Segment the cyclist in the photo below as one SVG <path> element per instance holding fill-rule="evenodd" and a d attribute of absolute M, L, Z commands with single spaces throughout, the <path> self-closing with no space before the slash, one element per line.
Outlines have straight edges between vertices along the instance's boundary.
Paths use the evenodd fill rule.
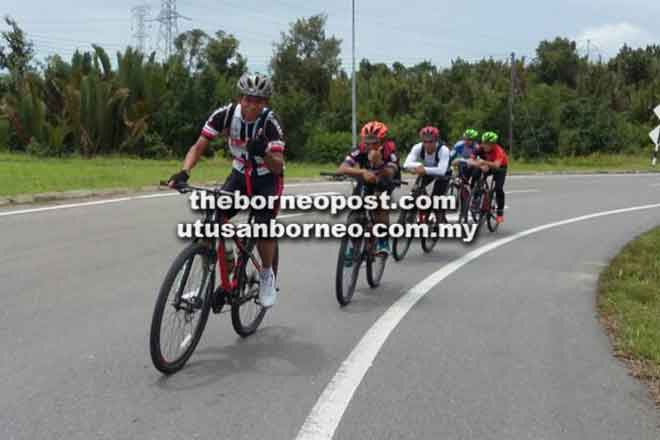
<path fill-rule="evenodd" d="M 469 182 L 472 174 L 471 168 L 464 162 L 452 162 L 456 159 L 469 159 L 473 157 L 475 152 L 479 146 L 477 142 L 479 134 L 475 129 L 469 128 L 463 133 L 463 139 L 454 145 L 451 153 L 450 162 L 452 164 L 458 163 L 459 172 L 459 176 Z"/>
<path fill-rule="evenodd" d="M 172 176 L 169 181 L 170 187 L 187 182 L 192 168 L 196 165 L 210 141 L 221 135 L 227 137 L 229 149 L 233 157 L 232 171 L 222 187 L 224 191 L 233 192 L 237 191 L 248 196 L 281 196 L 283 188 L 284 151 L 285 147 L 283 130 L 277 117 L 268 106 L 269 99 L 272 93 L 272 83 L 270 78 L 264 74 L 247 72 L 240 77 L 237 84 L 240 94 L 240 99 L 238 103 L 229 104 L 214 111 L 207 120 L 196 143 L 189 149 L 180 172 Z M 259 301 L 266 308 L 275 304 L 277 294 L 274 273 L 272 267 L 276 245 L 273 239 L 260 239 L 257 245 L 264 269 L 260 272 Z M 276 210 L 263 209 L 254 212 L 254 218 L 256 223 L 269 223 L 277 214 Z M 237 209 L 228 211 L 229 219 L 236 214 Z"/>
<path fill-rule="evenodd" d="M 507 173 L 508 163 L 508 157 L 503 148 L 498 143 L 498 135 L 494 132 L 485 132 L 482 137 L 482 141 L 481 146 L 477 149 L 474 164 L 477 167 L 473 176 L 476 182 L 483 171 L 487 175 L 492 175 L 495 182 L 495 188 L 497 207 L 497 213 L 496 220 L 499 225 L 504 222 L 505 193 L 503 189 Z"/>
<path fill-rule="evenodd" d="M 450 150 L 444 143 L 440 141 L 440 132 L 438 128 L 432 126 L 428 126 L 421 129 L 419 133 L 421 142 L 413 146 L 403 166 L 405 170 L 413 172 L 422 178 L 422 186 L 427 187 L 432 181 L 434 183 L 432 196 L 445 196 L 448 186 L 448 179 L 440 179 L 449 173 L 450 154 Z M 443 218 L 445 213 L 441 213 Z"/>
<path fill-rule="evenodd" d="M 361 177 L 368 186 L 368 193 L 375 194 L 386 192 L 390 195 L 394 189 L 393 178 L 398 170 L 398 158 L 396 154 L 396 145 L 392 140 L 387 138 L 388 127 L 380 121 L 372 121 L 365 124 L 361 131 L 361 144 L 349 153 L 338 169 L 336 173 L 356 177 Z M 379 209 L 374 212 L 374 220 L 379 224 L 389 225 L 389 212 Z M 380 238 L 377 244 L 377 252 L 386 255 L 390 253 L 389 238 Z"/>

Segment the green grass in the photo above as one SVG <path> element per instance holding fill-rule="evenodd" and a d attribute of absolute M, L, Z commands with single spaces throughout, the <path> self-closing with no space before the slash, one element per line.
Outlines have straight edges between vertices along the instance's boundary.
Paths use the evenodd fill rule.
<path fill-rule="evenodd" d="M 576 157 L 554 158 L 531 162 L 515 161 L 514 160 L 509 169 L 514 172 L 532 172 L 555 171 L 578 172 L 619 171 L 649 171 L 654 169 L 651 165 L 651 153 L 645 150 L 638 155 L 630 155 L 598 154 L 581 157 Z"/>
<path fill-rule="evenodd" d="M 599 287 L 599 308 L 603 321 L 612 334 L 617 356 L 629 361 L 635 376 L 648 381 L 651 385 L 654 397 L 660 404 L 660 226 L 629 244 L 613 260 L 600 278 Z"/>
<path fill-rule="evenodd" d="M 180 169 L 182 160 L 146 160 L 116 157 L 106 157 L 90 159 L 71 158 L 63 159 L 44 159 L 18 154 L 0 153 L 0 196 L 84 189 L 121 188 L 138 188 L 150 185 L 157 185 L 160 180 L 165 180 Z M 223 159 L 203 159 L 192 172 L 192 182 L 201 183 L 224 179 L 229 174 L 230 162 Z M 318 177 L 320 171 L 334 170 L 336 166 L 299 163 L 288 163 L 286 173 L 287 178 L 301 178 Z"/>
<path fill-rule="evenodd" d="M 180 168 L 181 160 L 145 160 L 121 157 L 105 157 L 90 159 L 73 158 L 61 159 L 43 159 L 21 154 L 0 153 L 0 196 L 83 189 L 120 188 L 137 188 L 150 185 L 154 185 L 170 176 Z M 534 162 L 514 161 L 509 168 L 509 172 L 573 171 L 581 172 L 634 170 L 645 171 L 651 170 L 649 157 L 644 156 L 596 155 L 587 157 L 556 159 Z M 229 173 L 229 161 L 222 159 L 204 159 L 193 171 L 192 181 L 198 183 L 222 180 Z M 288 162 L 286 173 L 287 178 L 317 178 L 320 171 L 334 171 L 338 164 L 319 164 Z"/>

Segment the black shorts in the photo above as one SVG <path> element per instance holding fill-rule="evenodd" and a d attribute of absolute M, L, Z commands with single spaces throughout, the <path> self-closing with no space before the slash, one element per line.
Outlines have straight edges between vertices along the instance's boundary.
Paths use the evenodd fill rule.
<path fill-rule="evenodd" d="M 260 176 L 252 176 L 252 195 L 267 196 L 281 196 L 283 188 L 283 177 L 270 174 Z M 246 176 L 234 169 L 228 177 L 222 187 L 222 191 L 234 192 L 238 191 L 243 195 L 248 195 L 246 180 Z M 278 209 L 270 209 L 267 208 L 259 210 L 253 210 L 255 223 L 267 224 L 277 216 Z M 225 210 L 224 214 L 227 219 L 232 218 L 238 211 L 237 209 Z"/>

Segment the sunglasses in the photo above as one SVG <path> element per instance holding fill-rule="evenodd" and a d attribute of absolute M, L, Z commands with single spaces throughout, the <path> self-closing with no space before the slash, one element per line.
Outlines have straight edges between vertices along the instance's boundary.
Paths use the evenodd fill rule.
<path fill-rule="evenodd" d="M 254 96 L 244 95 L 242 99 L 246 101 L 247 103 L 252 104 L 257 104 L 266 103 L 266 99 L 262 97 L 258 97 Z"/>

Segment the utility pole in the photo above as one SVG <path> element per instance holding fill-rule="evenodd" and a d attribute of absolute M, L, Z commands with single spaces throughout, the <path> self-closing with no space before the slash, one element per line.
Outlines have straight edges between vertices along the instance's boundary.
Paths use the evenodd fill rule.
<path fill-rule="evenodd" d="M 183 19 L 190 20 L 190 18 L 183 16 L 177 12 L 176 0 L 161 0 L 161 8 L 159 14 L 153 21 L 156 21 L 160 23 L 159 30 L 158 41 L 156 50 L 162 54 L 164 60 L 166 60 L 174 53 L 174 41 L 179 32 L 178 29 L 178 19 Z"/>
<path fill-rule="evenodd" d="M 513 109 L 516 86 L 515 52 L 511 52 L 511 88 L 509 100 L 509 152 L 513 158 L 513 119 L 514 121 Z"/>
<path fill-rule="evenodd" d="M 147 29 L 146 22 L 146 18 L 149 14 L 150 10 L 150 6 L 146 4 L 141 4 L 131 9 L 133 20 L 132 30 L 134 31 L 133 37 L 136 42 L 136 48 L 139 53 L 144 53 L 146 48 L 146 41 L 148 37 L 146 30 Z"/>
<path fill-rule="evenodd" d="M 356 60 L 355 37 L 355 0 L 352 0 L 352 136 L 353 148 L 357 148 L 357 105 L 356 82 L 356 70 L 355 66 Z"/>

